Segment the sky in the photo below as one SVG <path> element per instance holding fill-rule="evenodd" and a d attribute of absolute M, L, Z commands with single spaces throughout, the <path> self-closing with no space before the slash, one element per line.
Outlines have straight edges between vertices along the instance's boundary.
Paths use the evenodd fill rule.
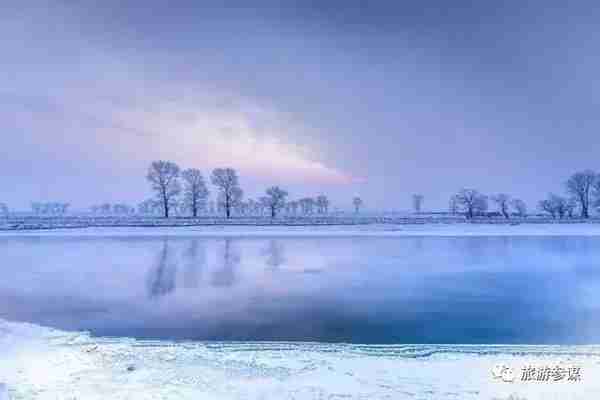
<path fill-rule="evenodd" d="M 236 167 L 246 194 L 255 198 L 271 185 L 281 185 L 295 198 L 326 193 L 340 209 L 350 208 L 353 195 L 361 196 L 370 210 L 409 210 L 413 193 L 423 193 L 427 210 L 446 210 L 449 196 L 462 187 L 475 188 L 487 194 L 502 192 L 524 199 L 532 207 L 549 192 L 562 193 L 567 175 L 584 168 L 600 169 L 600 51 L 600 5 L 592 1 L 371 1 L 111 1 L 24 1 L 0 4 L 0 170 L 4 186 L 0 200 L 13 209 L 27 209 L 32 201 L 65 201 L 82 210 L 103 201 L 137 203 L 152 196 L 144 175 L 151 160 L 173 160 L 183 168 L 200 168 L 207 178 L 214 167 Z"/>

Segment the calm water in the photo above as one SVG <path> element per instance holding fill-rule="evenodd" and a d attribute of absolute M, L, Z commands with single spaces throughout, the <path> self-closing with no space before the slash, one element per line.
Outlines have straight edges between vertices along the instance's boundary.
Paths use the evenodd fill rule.
<path fill-rule="evenodd" d="M 0 318 L 32 322 L 65 329 L 85 329 L 96 335 L 199 340 L 280 340 L 372 343 L 514 343 L 533 344 L 600 343 L 600 238 L 580 237 L 517 237 L 275 238 L 131 237 L 127 238 L 85 237 L 5 237 L 0 239 Z"/>

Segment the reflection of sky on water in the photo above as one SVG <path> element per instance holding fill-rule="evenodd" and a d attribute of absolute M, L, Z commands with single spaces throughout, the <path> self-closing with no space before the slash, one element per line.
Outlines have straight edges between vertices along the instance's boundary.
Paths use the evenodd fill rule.
<path fill-rule="evenodd" d="M 0 283 L 0 318 L 28 321 L 69 329 L 87 329 L 98 335 L 120 335 L 167 338 L 237 340 L 306 340 L 375 343 L 598 343 L 600 339 L 600 303 L 598 299 L 600 239 L 579 237 L 483 237 L 321 238 L 249 239 L 233 238 L 99 238 L 0 238 L 4 276 Z"/>

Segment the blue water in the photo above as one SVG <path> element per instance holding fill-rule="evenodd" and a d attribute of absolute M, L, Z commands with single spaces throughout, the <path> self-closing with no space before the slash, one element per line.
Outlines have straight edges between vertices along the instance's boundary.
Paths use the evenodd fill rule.
<path fill-rule="evenodd" d="M 0 237 L 0 318 L 37 323 L 63 329 L 89 330 L 93 335 L 162 339 L 350 342 L 370 344 L 410 343 L 529 344 L 600 344 L 600 237 L 461 237 L 332 238 L 74 237 Z"/>

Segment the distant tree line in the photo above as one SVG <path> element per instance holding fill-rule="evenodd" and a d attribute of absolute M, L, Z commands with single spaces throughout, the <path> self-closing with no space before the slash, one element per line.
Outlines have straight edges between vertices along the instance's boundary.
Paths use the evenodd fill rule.
<path fill-rule="evenodd" d="M 70 205 L 69 203 L 53 202 L 35 202 L 31 204 L 32 212 L 37 215 L 53 215 L 57 216 L 67 214 Z"/>
<path fill-rule="evenodd" d="M 136 209 L 133 207 L 125 203 L 118 203 L 114 204 L 106 203 L 102 203 L 104 204 L 94 205 L 90 207 L 90 211 L 94 214 L 101 215 L 132 215 L 136 213 Z"/>
<path fill-rule="evenodd" d="M 600 207 L 600 174 L 590 170 L 583 170 L 570 176 L 565 183 L 565 196 L 549 193 L 547 198 L 539 201 L 537 207 L 539 211 L 556 219 L 571 218 L 578 217 L 584 219 L 590 218 L 590 210 Z M 491 216 L 495 214 L 508 219 L 512 216 L 527 217 L 527 207 L 524 201 L 504 193 L 499 193 L 491 196 L 487 196 L 474 189 L 463 188 L 450 198 L 449 205 L 449 210 L 451 214 L 463 213 L 469 219 L 479 216 Z M 489 201 L 496 205 L 496 211 L 488 212 Z"/>

